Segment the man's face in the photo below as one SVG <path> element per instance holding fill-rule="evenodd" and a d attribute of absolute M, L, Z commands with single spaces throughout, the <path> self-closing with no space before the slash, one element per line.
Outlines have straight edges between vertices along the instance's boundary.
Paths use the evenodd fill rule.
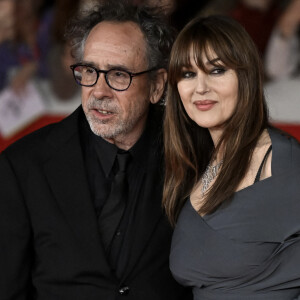
<path fill-rule="evenodd" d="M 143 131 L 146 120 L 151 97 L 150 93 L 151 85 L 147 73 L 133 78 L 130 87 L 124 91 L 116 91 L 109 87 L 106 82 L 103 73 L 100 73 L 97 83 L 91 87 L 82 87 L 82 106 L 88 121 L 93 132 L 110 142 L 117 144 L 120 148 L 127 149 L 131 147 L 137 140 Z M 104 21 L 98 24 L 93 28 L 88 37 L 85 46 L 83 58 L 83 63 L 89 64 L 101 70 L 107 70 L 116 68 L 135 73 L 149 69 L 146 56 L 146 43 L 142 33 L 138 26 L 132 22 L 125 22 L 121 23 Z"/>

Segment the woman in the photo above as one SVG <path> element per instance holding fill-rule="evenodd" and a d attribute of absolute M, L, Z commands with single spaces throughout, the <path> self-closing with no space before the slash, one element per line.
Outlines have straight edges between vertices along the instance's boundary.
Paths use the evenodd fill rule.
<path fill-rule="evenodd" d="M 179 35 L 173 47 L 170 60 L 168 97 L 166 106 L 165 131 L 166 173 L 163 202 L 171 222 L 175 227 L 170 258 L 170 267 L 175 278 L 184 285 L 193 287 L 194 299 L 204 300 L 209 299 L 235 300 L 239 299 L 295 299 L 300 295 L 300 147 L 296 141 L 269 126 L 263 90 L 262 70 L 259 55 L 250 37 L 236 21 L 220 16 L 193 19 Z"/>

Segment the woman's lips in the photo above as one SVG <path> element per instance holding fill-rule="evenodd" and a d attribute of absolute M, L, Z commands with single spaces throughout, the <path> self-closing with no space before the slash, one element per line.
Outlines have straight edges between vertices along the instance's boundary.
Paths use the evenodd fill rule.
<path fill-rule="evenodd" d="M 197 109 L 203 111 L 207 111 L 213 108 L 213 107 L 217 102 L 218 101 L 208 100 L 198 100 L 200 101 L 195 101 L 193 104 L 195 105 Z"/>

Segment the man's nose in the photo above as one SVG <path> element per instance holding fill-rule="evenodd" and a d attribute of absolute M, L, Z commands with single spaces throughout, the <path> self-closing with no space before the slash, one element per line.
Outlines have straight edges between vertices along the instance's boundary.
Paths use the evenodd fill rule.
<path fill-rule="evenodd" d="M 94 95 L 98 98 L 100 98 L 104 96 L 111 96 L 112 94 L 112 90 L 108 85 L 105 78 L 105 74 L 104 73 L 100 73 L 96 84 L 93 87 L 93 91 Z"/>

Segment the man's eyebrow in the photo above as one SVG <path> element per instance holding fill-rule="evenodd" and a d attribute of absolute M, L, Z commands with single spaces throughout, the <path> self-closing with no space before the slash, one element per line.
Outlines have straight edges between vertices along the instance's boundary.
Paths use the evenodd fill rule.
<path fill-rule="evenodd" d="M 96 67 L 96 65 L 92 62 L 83 60 L 79 62 L 81 63 L 79 64 L 83 64 L 89 66 Z"/>
<path fill-rule="evenodd" d="M 130 72 L 129 68 L 123 65 L 119 64 L 107 64 L 108 69 L 116 69 Z"/>
<path fill-rule="evenodd" d="M 107 64 L 106 68 L 104 69 L 107 70 L 116 69 L 124 71 L 130 72 L 128 68 L 123 65 L 119 64 Z M 97 64 L 93 63 L 95 62 L 87 61 L 84 60 L 79 63 L 89 66 L 94 67 L 95 67 L 99 69 Z"/>

